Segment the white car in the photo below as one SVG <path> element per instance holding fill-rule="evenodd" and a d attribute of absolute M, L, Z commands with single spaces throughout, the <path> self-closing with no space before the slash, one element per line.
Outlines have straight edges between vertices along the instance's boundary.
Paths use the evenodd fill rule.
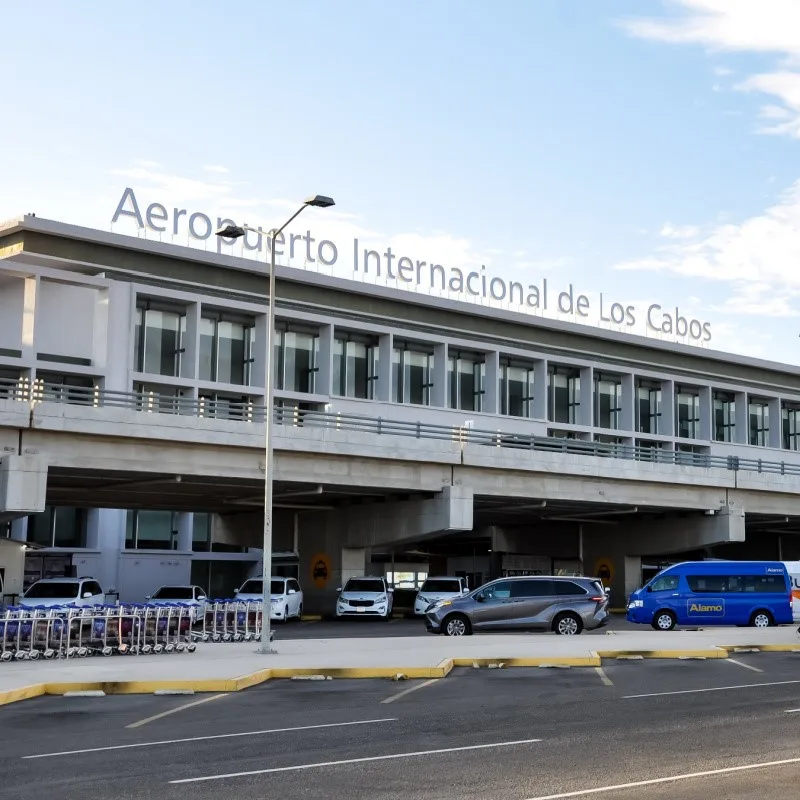
<path fill-rule="evenodd" d="M 458 597 L 469 592 L 465 579 L 458 577 L 429 577 L 422 585 L 415 599 L 414 610 L 414 615 L 424 615 L 428 607 L 440 600 Z"/>
<path fill-rule="evenodd" d="M 336 605 L 336 617 L 340 618 L 348 616 L 372 616 L 387 620 L 391 617 L 393 604 L 393 589 L 389 588 L 384 578 L 380 577 L 359 577 L 349 579 L 344 587 L 337 588 L 339 595 Z"/>
<path fill-rule="evenodd" d="M 104 593 L 99 583 L 92 578 L 85 577 L 81 578 L 50 578 L 38 580 L 27 589 L 19 601 L 19 605 L 26 608 L 63 606 L 70 605 L 81 607 L 88 607 L 103 604 L 105 599 Z"/>
<path fill-rule="evenodd" d="M 273 576 L 271 580 L 270 593 L 270 620 L 287 621 L 292 618 L 301 619 L 303 611 L 303 593 L 297 580 L 293 578 L 279 577 Z M 234 599 L 245 601 L 259 601 L 263 599 L 263 582 L 261 578 L 250 578 L 235 592 Z"/>
<path fill-rule="evenodd" d="M 201 619 L 207 600 L 206 591 L 197 585 L 167 585 L 159 587 L 152 595 L 147 596 L 146 601 L 161 604 L 177 604 L 191 606 L 191 618 L 193 622 Z"/>

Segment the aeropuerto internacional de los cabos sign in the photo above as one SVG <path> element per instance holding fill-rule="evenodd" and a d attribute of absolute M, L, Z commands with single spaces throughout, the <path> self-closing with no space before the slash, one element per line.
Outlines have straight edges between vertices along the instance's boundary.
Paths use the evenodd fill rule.
<path fill-rule="evenodd" d="M 648 332 L 696 344 L 705 344 L 711 341 L 711 323 L 683 315 L 679 308 L 666 309 L 657 303 L 651 303 L 643 313 L 633 305 L 612 301 L 602 293 L 594 306 L 588 296 L 575 290 L 571 283 L 564 291 L 554 291 L 545 277 L 537 283 L 525 283 L 487 274 L 485 266 L 470 270 L 418 260 L 394 253 L 390 246 L 383 252 L 362 246 L 356 237 L 347 252 L 352 256 L 352 275 L 358 278 L 376 277 L 393 282 L 398 288 L 439 291 L 458 299 L 502 303 L 514 310 L 569 317 L 586 322 L 633 330 L 642 327 Z M 142 207 L 131 187 L 124 190 L 111 220 L 112 225 L 121 220 L 132 220 L 139 229 L 172 236 L 187 235 L 189 240 L 200 242 L 214 239 L 219 253 L 236 246 L 236 241 L 215 236 L 215 231 L 226 226 L 240 224 L 228 218 L 218 217 L 214 220 L 207 214 L 153 202 Z M 280 234 L 276 241 L 276 257 L 287 259 L 302 258 L 305 264 L 341 269 L 341 257 L 346 252 L 330 239 L 317 240 L 307 230 L 305 234 Z M 264 252 L 269 234 L 259 226 L 258 231 L 249 232 L 240 241 L 243 254 Z"/>

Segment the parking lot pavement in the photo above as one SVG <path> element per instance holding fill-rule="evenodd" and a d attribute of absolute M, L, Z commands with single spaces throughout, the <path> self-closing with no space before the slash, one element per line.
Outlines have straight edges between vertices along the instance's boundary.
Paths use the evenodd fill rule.
<path fill-rule="evenodd" d="M 380 621 L 372 619 L 347 618 L 339 620 L 313 620 L 274 625 L 275 639 L 350 638 L 401 637 L 416 636 L 431 636 L 427 633 L 423 618 L 398 618 L 387 621 Z M 593 631 L 586 631 L 583 635 L 592 636 L 605 635 L 607 631 L 632 630 L 651 630 L 647 627 L 628 623 L 623 616 L 615 614 L 607 627 Z M 532 632 L 533 636 L 550 635 L 546 632 Z"/>
<path fill-rule="evenodd" d="M 0 709 L 0 783 L 6 795 L 28 800 L 46 792 L 53 800 L 102 794 L 127 798 L 280 798 L 284 800 L 346 796 L 355 800 L 489 798 L 500 800 L 607 796 L 613 800 L 688 800 L 702 795 L 711 800 L 742 800 L 760 794 L 773 800 L 796 800 L 800 774 L 800 655 L 757 653 L 704 661 L 614 661 L 598 669 L 464 669 L 434 681 L 275 681 L 241 693 L 184 697 L 118 696 L 83 698 L 40 698 Z"/>

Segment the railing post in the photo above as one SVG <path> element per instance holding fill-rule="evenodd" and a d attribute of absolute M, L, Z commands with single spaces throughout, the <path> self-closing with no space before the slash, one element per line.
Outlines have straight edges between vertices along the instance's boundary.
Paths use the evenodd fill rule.
<path fill-rule="evenodd" d="M 416 438 L 419 439 L 421 438 L 421 422 L 417 421 L 415 428 L 416 428 Z"/>
<path fill-rule="evenodd" d="M 377 423 L 377 434 L 380 435 L 382 434 L 382 418 L 378 416 Z"/>

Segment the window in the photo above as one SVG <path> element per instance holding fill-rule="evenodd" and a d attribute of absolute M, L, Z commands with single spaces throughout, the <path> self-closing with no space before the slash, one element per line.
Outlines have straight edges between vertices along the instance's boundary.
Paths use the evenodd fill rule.
<path fill-rule="evenodd" d="M 678 388 L 676 396 L 677 432 L 679 438 L 684 438 L 695 439 L 699 438 L 700 406 L 700 398 L 698 393 L 689 389 Z"/>
<path fill-rule="evenodd" d="M 451 408 L 467 411 L 481 411 L 484 392 L 485 370 L 484 357 L 479 354 L 469 353 L 453 350 L 448 357 L 448 364 L 450 383 L 450 400 L 449 404 Z"/>
<path fill-rule="evenodd" d="M 42 513 L 32 515 L 28 518 L 27 541 L 45 547 L 54 547 L 77 548 L 85 547 L 86 535 L 86 511 L 82 509 L 69 507 L 46 507 Z"/>
<path fill-rule="evenodd" d="M 715 441 L 726 442 L 734 442 L 735 420 L 735 399 L 733 395 L 722 392 L 715 392 L 713 401 L 714 413 L 714 437 Z"/>
<path fill-rule="evenodd" d="M 37 376 L 34 388 L 34 396 L 40 399 L 73 404 L 90 405 L 94 402 L 95 380 L 90 377 L 51 373 L 37 370 Z"/>
<path fill-rule="evenodd" d="M 386 588 L 382 579 L 358 578 L 360 579 L 349 579 L 343 590 L 349 592 L 353 592 L 380 593 L 385 592 Z"/>
<path fill-rule="evenodd" d="M 89 593 L 93 597 L 104 594 L 99 583 L 95 581 L 85 581 L 83 584 L 81 591 L 82 591 L 82 595 Z"/>
<path fill-rule="evenodd" d="M 378 379 L 379 344 L 373 337 L 362 337 L 355 334 L 337 335 L 334 344 L 333 385 L 333 394 L 360 399 L 375 399 L 375 383 Z"/>
<path fill-rule="evenodd" d="M 254 352 L 255 328 L 253 322 L 231 321 L 216 315 L 202 317 L 200 321 L 199 366 L 199 376 L 200 380 L 240 385 L 250 385 Z"/>
<path fill-rule="evenodd" d="M 151 307 L 148 300 L 144 305 L 137 307 L 136 316 L 134 366 L 135 371 L 175 377 L 181 376 L 181 356 L 184 351 L 184 338 L 186 331 L 186 317 L 184 309 L 162 310 Z"/>
<path fill-rule="evenodd" d="M 275 389 L 303 393 L 313 393 L 316 388 L 316 375 L 318 371 L 319 347 L 319 337 L 316 331 L 304 331 L 286 328 L 280 330 L 276 327 L 274 341 L 274 373 Z"/>
<path fill-rule="evenodd" d="M 800 450 L 800 407 L 790 406 L 784 406 L 782 410 L 783 423 L 782 427 L 783 441 L 783 448 L 786 449 L 796 451 Z"/>
<path fill-rule="evenodd" d="M 595 427 L 615 430 L 620 428 L 620 419 L 622 408 L 622 387 L 621 382 L 617 377 L 610 378 L 597 373 L 595 377 Z"/>
<path fill-rule="evenodd" d="M 662 390 L 659 383 L 647 381 L 640 381 L 637 387 L 637 397 L 638 431 L 643 433 L 656 434 L 660 433 Z"/>
<path fill-rule="evenodd" d="M 651 592 L 670 591 L 675 591 L 678 589 L 679 581 L 679 576 L 671 575 L 656 578 L 650 585 Z"/>
<path fill-rule="evenodd" d="M 749 445 L 765 447 L 769 445 L 769 407 L 767 401 L 754 400 L 750 400 L 748 409 L 749 415 Z"/>
<path fill-rule="evenodd" d="M 580 404 L 580 376 L 579 371 L 560 367 L 553 367 L 549 373 L 549 415 L 550 421 L 563 423 L 576 424 L 578 420 L 578 412 Z"/>
<path fill-rule="evenodd" d="M 566 596 L 585 595 L 588 593 L 585 589 L 571 581 L 555 581 L 555 594 L 559 596 Z M 601 589 L 598 589 L 602 593 Z"/>
<path fill-rule="evenodd" d="M 537 579 L 519 580 L 511 582 L 511 598 L 527 598 L 550 597 L 555 596 L 555 589 L 554 582 L 550 580 Z"/>
<path fill-rule="evenodd" d="M 78 594 L 80 590 L 80 585 L 78 581 L 49 581 L 45 582 L 39 582 L 30 587 L 24 596 L 29 599 L 47 599 L 78 598 Z"/>
<path fill-rule="evenodd" d="M 487 600 L 498 599 L 496 600 L 507 599 L 511 596 L 511 581 L 502 581 L 497 583 L 488 585 L 481 591 L 481 595 Z"/>
<path fill-rule="evenodd" d="M 193 518 L 192 545 L 192 550 L 196 552 L 211 552 L 211 515 L 207 513 L 194 513 Z"/>
<path fill-rule="evenodd" d="M 251 421 L 253 413 L 252 399 L 242 395 L 226 395 L 221 393 L 211 392 L 200 390 L 198 397 L 198 416 L 223 419 Z"/>
<path fill-rule="evenodd" d="M 139 396 L 137 400 L 137 408 L 142 411 L 154 413 L 180 413 L 187 411 L 194 414 L 194 402 L 190 399 L 184 400 L 184 396 L 188 394 L 190 390 L 175 387 L 141 383 L 136 382 L 134 386 L 134 392 Z"/>
<path fill-rule="evenodd" d="M 420 589 L 421 592 L 440 593 L 461 593 L 461 585 L 460 581 L 451 579 L 431 579 L 425 581 Z"/>
<path fill-rule="evenodd" d="M 287 583 L 287 591 L 300 592 L 300 587 L 297 581 L 293 579 L 289 579 Z"/>
<path fill-rule="evenodd" d="M 433 385 L 433 370 L 434 356 L 431 351 L 422 350 L 418 346 L 395 342 L 392 365 L 395 402 L 419 405 L 430 405 L 430 390 Z"/>
<path fill-rule="evenodd" d="M 738 593 L 742 592 L 749 593 L 787 593 L 787 588 L 784 576 L 768 575 L 752 575 L 748 576 L 734 575 L 698 575 L 694 576 L 687 576 L 687 582 L 691 591 L 695 593 L 717 594 Z"/>
<path fill-rule="evenodd" d="M 160 588 L 152 595 L 152 599 L 161 600 L 190 600 L 194 599 L 194 590 L 192 587 L 170 586 Z"/>
<path fill-rule="evenodd" d="M 169 511 L 143 510 L 127 510 L 125 549 L 143 549 L 172 550 L 177 546 L 177 513 Z"/>
<path fill-rule="evenodd" d="M 533 418 L 534 380 L 534 368 L 533 364 L 506 359 L 502 359 L 500 366 L 500 414 L 510 416 L 528 418 Z"/>

